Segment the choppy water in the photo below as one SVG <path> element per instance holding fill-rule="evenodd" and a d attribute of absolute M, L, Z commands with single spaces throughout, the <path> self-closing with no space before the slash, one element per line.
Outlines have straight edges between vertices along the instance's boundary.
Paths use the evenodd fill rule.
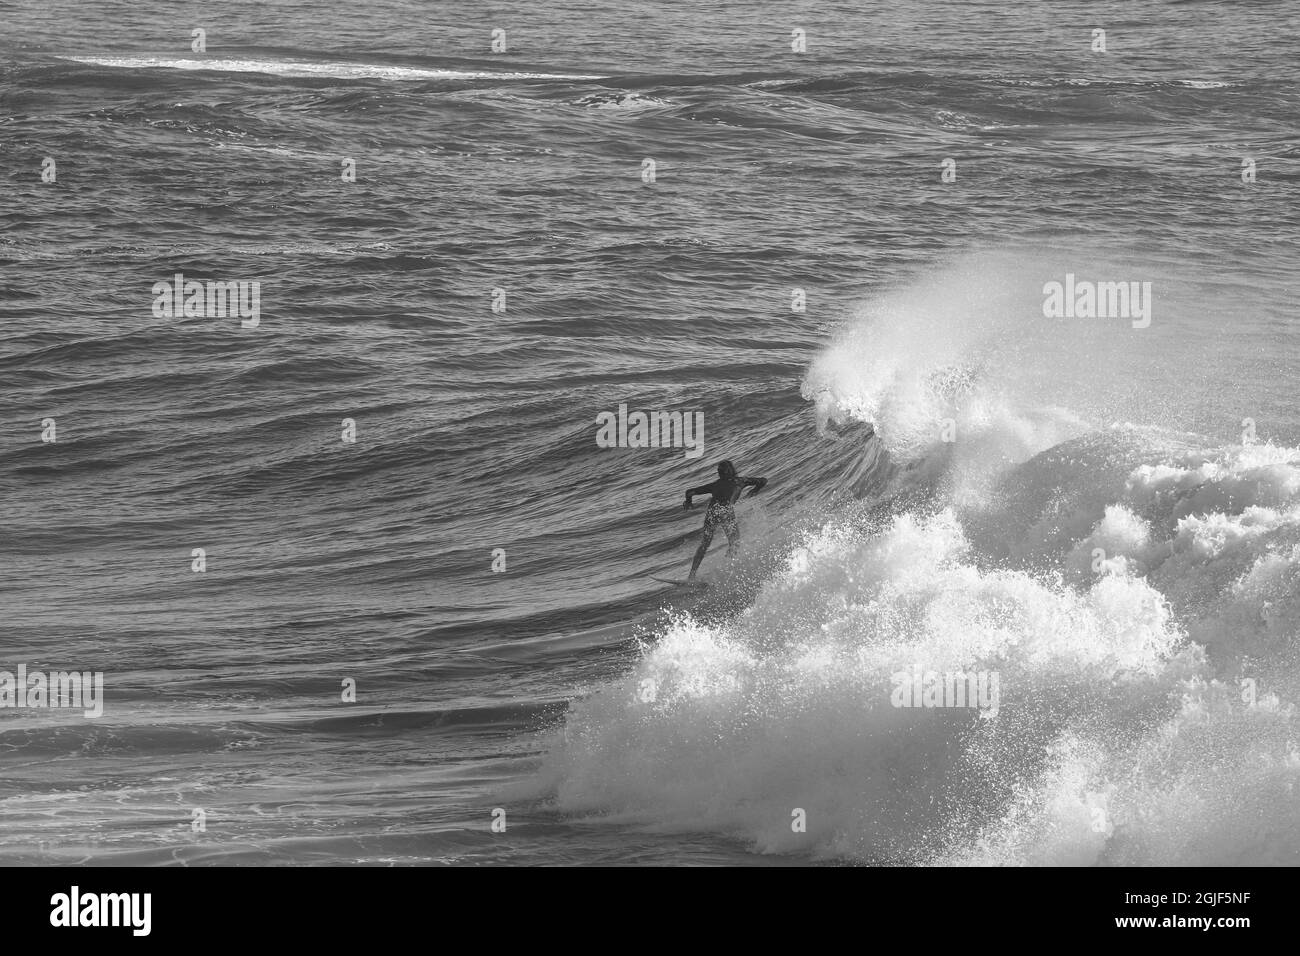
<path fill-rule="evenodd" d="M 717 4 L 660 10 L 624 1 L 467 11 L 457 4 L 73 3 L 0 3 L 0 263 L 2 668 L 103 670 L 105 716 L 0 708 L 0 857 L 7 862 L 521 862 L 1296 863 L 1300 857 L 1300 431 L 1296 294 L 1300 7 L 1293 3 L 1075 3 Z M 703 599 L 666 592 L 646 574 L 683 575 L 702 517 L 679 502 L 725 456 L 771 484 L 740 510 L 748 549 L 734 566 L 711 554 Z M 999 716 L 890 706 L 891 675 L 915 668 L 999 673 Z M 619 407 L 704 412 L 704 451 L 597 448 L 595 418 Z M 261 282 L 261 321 L 154 315 L 152 285 L 175 275 Z M 1066 277 L 1152 283 L 1152 320 L 1043 318 L 1043 286 Z M 491 54 L 492 29 L 505 29 L 509 52 Z M 1090 52 L 1093 28 L 1107 29 L 1107 53 Z"/>

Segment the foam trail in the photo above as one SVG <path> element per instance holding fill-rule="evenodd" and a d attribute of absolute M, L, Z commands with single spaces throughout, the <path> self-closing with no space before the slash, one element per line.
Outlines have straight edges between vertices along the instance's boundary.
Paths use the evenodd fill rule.
<path fill-rule="evenodd" d="M 325 77 L 343 79 L 378 79 L 404 81 L 450 80 L 593 80 L 602 78 L 595 75 L 453 70 L 339 62 L 317 62 L 239 58 L 187 58 L 138 56 L 63 56 L 58 58 L 86 64 L 128 69 L 157 68 L 239 73 L 258 73 L 290 77 Z"/>

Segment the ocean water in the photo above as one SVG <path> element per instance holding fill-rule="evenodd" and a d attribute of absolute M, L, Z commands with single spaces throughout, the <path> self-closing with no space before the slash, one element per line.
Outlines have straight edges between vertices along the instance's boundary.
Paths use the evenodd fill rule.
<path fill-rule="evenodd" d="M 0 669 L 103 671 L 104 713 L 0 707 L 0 862 L 174 864 L 593 864 L 1223 865 L 1300 863 L 1300 342 L 1296 314 L 1300 4 L 1186 2 L 551 4 L 46 2 L 0 2 L 0 485 L 7 507 L 0 547 Z M 707 482 L 722 457 L 770 483 L 739 509 L 746 547 L 732 563 L 716 541 L 702 594 L 666 588 L 647 575 L 685 576 L 703 515 L 681 510 L 682 489 Z M 155 315 L 153 285 L 180 273 L 189 279 L 260 282 L 260 319 Z M 619 408 L 703 413 L 703 449 L 598 447 L 596 418 Z M 1044 285 L 1065 279 L 1149 283 L 1149 320 L 1044 316 Z M 930 670 L 997 674 L 998 712 L 892 706 L 895 674 Z"/>

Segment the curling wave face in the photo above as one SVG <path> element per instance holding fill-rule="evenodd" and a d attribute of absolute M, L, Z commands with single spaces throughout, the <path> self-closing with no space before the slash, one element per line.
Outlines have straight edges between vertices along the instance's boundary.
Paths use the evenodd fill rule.
<path fill-rule="evenodd" d="M 1187 433 L 1128 425 L 1094 428 L 1060 408 L 1035 404 L 1006 359 L 985 345 L 1006 338 L 1002 316 L 1015 292 L 991 296 L 984 312 L 939 329 L 952 288 L 934 288 L 885 301 L 863 328 L 852 329 L 812 363 L 804 388 L 821 427 L 871 422 L 864 459 L 893 458 L 892 477 L 784 547 L 753 602 L 725 620 L 681 614 L 645 648 L 630 672 L 577 702 L 549 742 L 540 789 L 562 813 L 668 830 L 724 832 L 756 851 L 879 863 L 1148 865 L 1294 863 L 1300 853 L 1300 741 L 1294 703 L 1300 693 L 1300 449 L 1257 441 L 1203 448 Z M 955 674 L 996 678 L 995 711 L 899 699 L 908 679 Z M 955 422 L 957 441 L 937 437 L 943 421 Z"/>

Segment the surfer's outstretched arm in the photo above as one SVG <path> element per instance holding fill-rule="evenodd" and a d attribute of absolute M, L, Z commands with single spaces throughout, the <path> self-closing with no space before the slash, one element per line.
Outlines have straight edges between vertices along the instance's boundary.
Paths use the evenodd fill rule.
<path fill-rule="evenodd" d="M 685 498 L 684 509 L 689 510 L 693 505 L 692 498 L 697 495 L 711 494 L 713 486 L 714 485 L 711 484 L 690 489 L 685 492 Z"/>

